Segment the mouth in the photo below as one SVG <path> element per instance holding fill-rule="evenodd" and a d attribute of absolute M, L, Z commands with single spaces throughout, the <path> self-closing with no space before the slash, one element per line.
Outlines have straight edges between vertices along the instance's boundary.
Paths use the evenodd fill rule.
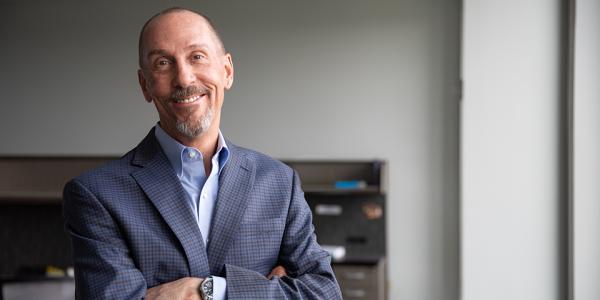
<path fill-rule="evenodd" d="M 188 104 L 193 103 L 197 101 L 202 98 L 206 94 L 199 94 L 201 95 L 197 95 L 191 96 L 187 98 L 174 98 L 171 100 L 175 103 L 180 104 Z"/>

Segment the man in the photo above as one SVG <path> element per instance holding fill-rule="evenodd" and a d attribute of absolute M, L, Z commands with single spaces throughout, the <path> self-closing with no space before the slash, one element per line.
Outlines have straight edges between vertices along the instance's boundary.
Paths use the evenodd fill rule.
<path fill-rule="evenodd" d="M 234 71 L 231 55 L 227 53 L 220 38 L 208 19 L 200 14 L 180 8 L 166 10 L 151 18 L 144 26 L 140 34 L 140 61 L 139 80 L 145 99 L 156 106 L 160 121 L 139 145 L 120 159 L 75 178 L 64 187 L 64 211 L 65 225 L 73 244 L 77 298 L 84 299 L 221 299 L 342 298 L 330 265 L 330 257 L 316 242 L 311 214 L 302 192 L 297 174 L 285 165 L 266 156 L 234 145 L 222 137 L 219 128 L 224 92 L 232 86 Z"/>

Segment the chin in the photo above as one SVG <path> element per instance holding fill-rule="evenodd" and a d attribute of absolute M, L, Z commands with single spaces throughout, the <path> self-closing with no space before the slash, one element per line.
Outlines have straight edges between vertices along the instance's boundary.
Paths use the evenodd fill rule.
<path fill-rule="evenodd" d="M 189 138 L 195 138 L 201 135 L 206 132 L 211 128 L 212 122 L 212 118 L 204 118 L 193 123 L 187 122 L 177 122 L 176 127 L 177 131 Z"/>

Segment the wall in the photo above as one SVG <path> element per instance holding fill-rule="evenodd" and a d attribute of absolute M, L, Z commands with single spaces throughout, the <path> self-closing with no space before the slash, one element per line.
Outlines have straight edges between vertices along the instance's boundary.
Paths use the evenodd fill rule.
<path fill-rule="evenodd" d="M 600 2 L 592 0 L 577 0 L 576 4 L 575 35 L 574 88 L 573 165 L 573 229 L 574 233 L 573 238 L 573 274 L 574 284 L 573 288 L 574 300 L 585 300 L 600 299 L 600 287 L 597 283 L 600 276 L 600 217 L 600 186 L 597 181 L 600 176 L 600 87 L 599 83 L 600 75 L 600 36 L 597 31 L 600 26 Z"/>
<path fill-rule="evenodd" d="M 236 71 L 234 87 L 226 96 L 222 126 L 223 133 L 238 144 L 257 149 L 279 158 L 308 159 L 386 159 L 390 165 L 390 183 L 388 219 L 390 299 L 458 299 L 458 123 L 457 84 L 459 61 L 459 1 L 426 0 L 376 1 L 229 1 L 195 1 L 166 3 L 159 1 L 64 1 L 0 1 L 0 53 L 4 59 L 0 79 L 3 100 L 0 106 L 0 154 L 51 155 L 121 154 L 135 145 L 157 120 L 153 107 L 145 103 L 137 85 L 136 71 L 138 30 L 147 18 L 167 5 L 180 5 L 203 10 L 216 22 L 232 55 Z"/>
<path fill-rule="evenodd" d="M 566 201 L 563 172 L 564 161 L 562 128 L 563 86 L 561 82 L 561 1 L 509 1 L 465 0 L 463 4 L 463 22 L 462 65 L 464 96 L 461 109 L 461 266 L 462 273 L 461 288 L 462 300 L 502 300 L 507 299 L 540 300 L 565 299 L 566 284 L 564 222 L 564 209 Z"/>

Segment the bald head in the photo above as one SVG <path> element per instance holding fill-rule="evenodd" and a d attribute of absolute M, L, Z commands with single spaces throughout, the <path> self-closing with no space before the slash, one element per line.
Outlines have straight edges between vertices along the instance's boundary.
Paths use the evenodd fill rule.
<path fill-rule="evenodd" d="M 157 25 L 163 17 L 168 16 L 174 14 L 190 14 L 194 15 L 203 20 L 210 30 L 213 37 L 219 46 L 222 53 L 226 53 L 226 50 L 219 34 L 211 20 L 206 16 L 198 12 L 191 10 L 183 8 L 177 7 L 173 7 L 164 10 L 151 17 L 143 26 L 140 32 L 139 39 L 138 49 L 139 61 L 139 66 L 142 70 L 144 67 L 145 43 L 147 32 L 150 29 L 155 26 L 160 26 L 160 24 Z"/>

